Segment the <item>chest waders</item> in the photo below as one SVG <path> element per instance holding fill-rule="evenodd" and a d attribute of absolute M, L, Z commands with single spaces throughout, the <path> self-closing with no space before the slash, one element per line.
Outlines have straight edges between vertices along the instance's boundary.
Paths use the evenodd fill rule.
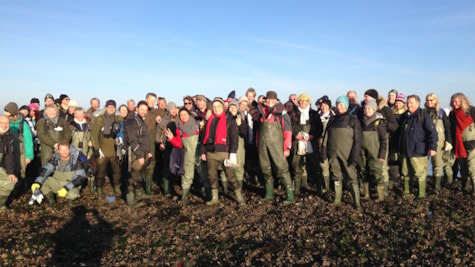
<path fill-rule="evenodd" d="M 295 183 L 295 194 L 298 195 L 300 194 L 300 189 L 304 176 L 307 177 L 306 170 L 306 165 L 307 159 L 305 155 L 298 155 L 298 146 L 299 140 L 294 140 L 290 151 L 291 163 L 291 169 L 290 167 L 292 177 Z M 310 124 L 301 125 L 295 126 L 294 133 L 297 134 L 301 132 L 309 133 L 310 129 Z M 304 183 L 306 185 L 306 178 Z"/>
<path fill-rule="evenodd" d="M 287 202 L 293 202 L 293 192 L 291 186 L 291 179 L 287 161 L 283 154 L 284 139 L 283 135 L 281 122 L 277 120 L 269 122 L 262 122 L 259 131 L 259 162 L 266 184 L 266 193 L 263 200 L 273 199 L 274 180 L 272 173 L 272 166 L 276 168 L 275 172 L 277 177 L 286 188 L 287 198 Z"/>
<path fill-rule="evenodd" d="M 444 162 L 443 158 L 444 152 L 445 134 L 444 127 L 442 119 L 437 118 L 433 120 L 433 121 L 437 134 L 438 139 L 436 153 L 431 159 L 433 173 L 433 177 L 435 182 L 435 191 L 438 192 L 441 190 L 441 178 L 443 174 Z"/>
<path fill-rule="evenodd" d="M 379 154 L 380 145 L 379 136 L 377 131 L 362 131 L 362 145 L 360 154 L 359 165 L 359 177 L 363 180 L 364 188 L 364 199 L 370 200 L 369 188 L 370 178 L 374 179 L 377 185 L 378 201 L 384 200 L 383 168 L 383 162 L 379 162 L 378 158 Z"/>
<path fill-rule="evenodd" d="M 461 171 L 462 180 L 466 180 L 462 183 L 465 184 L 464 190 L 468 192 L 469 191 L 470 179 L 472 184 L 472 196 L 475 196 L 475 149 L 471 149 L 473 150 L 467 151 L 467 158 L 461 160 L 463 163 Z M 475 123 L 473 123 L 465 129 L 462 135 L 462 139 L 464 143 L 469 142 L 475 140 Z M 462 169 L 464 170 L 462 174 Z"/>
<path fill-rule="evenodd" d="M 331 173 L 334 179 L 335 191 L 335 199 L 333 203 L 333 206 L 337 207 L 341 205 L 342 194 L 343 190 L 343 177 L 346 177 L 352 185 L 352 193 L 354 200 L 354 205 L 357 210 L 361 210 L 359 185 L 357 179 L 356 167 L 347 165 L 350 155 L 354 140 L 354 129 L 348 126 L 344 128 L 331 128 L 329 132 L 328 141 L 328 156 Z"/>
<path fill-rule="evenodd" d="M 188 197 L 193 181 L 195 169 L 195 158 L 196 150 L 198 142 L 198 135 L 193 135 L 193 136 L 182 138 L 183 147 L 184 149 L 184 173 L 182 177 L 181 185 L 182 183 L 183 192 L 181 202 L 188 202 Z"/>
<path fill-rule="evenodd" d="M 61 140 L 62 135 L 62 131 L 56 130 L 54 129 L 56 128 L 54 124 L 50 121 L 49 120 L 45 120 L 45 126 L 47 135 L 57 143 Z M 41 154 L 40 152 L 41 158 L 41 162 L 42 166 L 46 163 L 52 158 L 53 154 L 54 147 L 51 147 L 43 143 L 41 143 Z"/>

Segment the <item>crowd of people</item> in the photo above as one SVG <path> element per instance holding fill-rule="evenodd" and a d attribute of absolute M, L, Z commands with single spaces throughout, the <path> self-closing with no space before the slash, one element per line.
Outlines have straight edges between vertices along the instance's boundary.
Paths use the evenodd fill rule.
<path fill-rule="evenodd" d="M 88 109 L 79 106 L 65 94 L 56 99 L 50 94 L 45 94 L 43 110 L 38 98 L 32 98 L 29 104 L 21 106 L 13 102 L 7 104 L 0 119 L 0 210 L 10 210 L 10 202 L 28 189 L 35 195 L 42 194 L 49 205 L 53 205 L 59 196 L 72 205 L 87 189 L 99 199 L 104 199 L 104 188 L 109 180 L 116 196 L 123 199 L 129 207 L 143 206 L 142 200 L 152 198 L 152 184 L 158 185 L 164 195 L 176 194 L 174 187 L 178 181 L 182 191 L 180 201 L 186 204 L 194 184 L 208 205 L 220 204 L 220 188 L 226 195 L 231 188 L 236 202 L 246 206 L 244 183 L 265 186 L 262 201 L 273 200 L 275 190 L 285 190 L 287 203 L 295 202 L 295 196 L 308 189 L 309 179 L 315 183 L 318 195 L 331 194 L 334 207 L 342 206 L 343 189 L 351 191 L 356 211 L 362 209 L 360 198 L 371 200 L 373 191 L 377 193 L 374 201 L 380 202 L 390 198 L 394 182 L 403 182 L 403 196 L 417 193 L 418 198 L 425 198 L 428 177 L 433 180 L 435 194 L 444 186 L 451 184 L 459 171 L 463 190 L 475 197 L 475 109 L 463 93 L 455 93 L 450 100 L 450 112 L 442 110 L 438 97 L 433 93 L 427 94 L 423 103 L 418 95 L 406 95 L 393 89 L 387 94 L 387 98 L 374 89 L 365 90 L 363 101 L 358 103 L 356 92 L 352 90 L 337 98 L 334 103 L 326 95 L 316 100 L 314 110 L 309 94 L 290 94 L 287 101 L 281 101 L 275 91 L 269 91 L 258 97 L 254 88 L 249 88 L 244 95 L 238 98 L 233 90 L 226 98 L 217 97 L 210 99 L 205 95 L 184 96 L 182 106 L 151 93 L 146 94 L 145 99 L 137 102 L 131 99 L 118 107 L 114 100 L 107 100 L 102 108 L 98 98 L 92 98 Z M 427 175 L 432 165 L 432 176 Z"/>

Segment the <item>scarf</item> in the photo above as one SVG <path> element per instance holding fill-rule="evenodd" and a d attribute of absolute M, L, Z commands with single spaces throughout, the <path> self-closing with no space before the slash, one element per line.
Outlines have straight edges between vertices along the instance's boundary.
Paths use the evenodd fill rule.
<path fill-rule="evenodd" d="M 298 108 L 300 112 L 300 125 L 306 125 L 309 119 L 309 115 L 310 105 L 308 107 L 304 109 L 300 108 L 300 105 Z"/>
<path fill-rule="evenodd" d="M 178 125 L 179 128 L 182 132 L 184 137 L 190 137 L 195 135 L 199 133 L 198 128 L 196 121 L 193 117 L 190 116 L 188 121 L 186 122 L 180 120 L 180 122 Z"/>
<path fill-rule="evenodd" d="M 469 126 L 474 122 L 472 117 L 471 116 L 466 114 L 462 109 L 458 109 L 454 111 L 456 119 L 455 140 L 455 152 L 456 158 L 467 158 L 467 153 L 463 143 L 462 135 L 465 129 Z"/>
<path fill-rule="evenodd" d="M 75 128 L 79 130 L 80 131 L 85 131 L 86 127 L 87 127 L 87 123 L 86 119 L 83 119 L 83 121 L 79 121 L 75 118 L 73 119 L 76 125 L 75 124 Z"/>
<path fill-rule="evenodd" d="M 208 144 L 208 139 L 214 137 L 214 144 L 217 144 L 226 145 L 227 128 L 226 121 L 226 117 L 225 112 L 222 113 L 218 115 L 217 115 L 213 113 L 209 119 L 207 124 L 206 126 L 206 130 L 203 144 Z"/>

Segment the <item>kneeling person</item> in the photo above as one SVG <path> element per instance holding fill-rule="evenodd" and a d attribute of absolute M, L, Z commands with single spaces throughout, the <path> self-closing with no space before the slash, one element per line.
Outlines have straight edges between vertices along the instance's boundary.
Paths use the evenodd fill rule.
<path fill-rule="evenodd" d="M 60 197 L 65 197 L 70 203 L 80 197 L 80 187 L 86 178 L 86 173 L 82 162 L 87 160 L 86 159 L 85 155 L 67 142 L 63 141 L 58 144 L 58 150 L 54 155 L 51 160 L 44 165 L 40 174 L 32 185 L 31 187 L 33 194 L 38 187 L 48 201 L 50 206 L 55 203 L 54 194 L 56 194 Z"/>

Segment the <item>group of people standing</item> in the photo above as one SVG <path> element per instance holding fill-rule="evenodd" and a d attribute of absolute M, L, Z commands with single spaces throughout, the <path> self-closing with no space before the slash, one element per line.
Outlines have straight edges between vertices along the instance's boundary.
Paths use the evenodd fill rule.
<path fill-rule="evenodd" d="M 226 99 L 218 97 L 209 100 L 205 95 L 185 96 L 182 106 L 151 93 L 137 103 L 132 99 L 117 108 L 115 100 L 108 100 L 102 109 L 98 98 L 92 98 L 87 111 L 63 93 L 56 101 L 50 93 L 45 96 L 43 111 L 37 98 L 33 98 L 30 104 L 20 107 L 12 101 L 6 105 L 0 119 L 0 209 L 9 210 L 8 204 L 22 188 L 30 188 L 34 192 L 41 192 L 49 204 L 53 205 L 58 197 L 65 197 L 72 205 L 86 187 L 101 200 L 104 196 L 104 186 L 108 176 L 116 197 L 123 197 L 129 207 L 143 206 L 141 200 L 152 198 L 152 184 L 157 183 L 165 196 L 174 193 L 174 182 L 181 181 L 181 202 L 187 202 L 193 184 L 197 184 L 206 200 L 206 205 L 220 204 L 219 191 L 221 187 L 226 195 L 231 188 L 239 205 L 246 205 L 243 189 L 244 181 L 255 184 L 264 183 L 263 201 L 274 199 L 275 186 L 283 188 L 286 194 L 285 202 L 292 203 L 302 190 L 308 189 L 309 176 L 315 179 L 318 194 L 327 194 L 334 190 L 333 206 L 340 207 L 344 187 L 351 191 L 356 209 L 361 210 L 360 198 L 370 199 L 373 185 L 379 202 L 389 198 L 393 183 L 400 180 L 404 183 L 403 196 L 415 191 L 410 186 L 416 182 L 418 197 L 424 199 L 430 159 L 436 192 L 441 191 L 443 176 L 448 184 L 453 182 L 455 174 L 460 171 L 464 190 L 475 196 L 475 109 L 464 94 L 456 93 L 451 98 L 449 115 L 442 109 L 436 95 L 431 93 L 426 96 L 424 107 L 418 95 L 406 95 L 391 89 L 386 98 L 373 89 L 365 90 L 363 102 L 358 104 L 356 91 L 351 91 L 335 100 L 335 107 L 326 95 L 315 101 L 316 109 L 311 108 L 311 97 L 307 94 L 291 94 L 286 102 L 280 101 L 275 91 L 269 91 L 257 98 L 255 89 L 249 88 L 243 97 L 236 98 L 234 90 Z"/>

